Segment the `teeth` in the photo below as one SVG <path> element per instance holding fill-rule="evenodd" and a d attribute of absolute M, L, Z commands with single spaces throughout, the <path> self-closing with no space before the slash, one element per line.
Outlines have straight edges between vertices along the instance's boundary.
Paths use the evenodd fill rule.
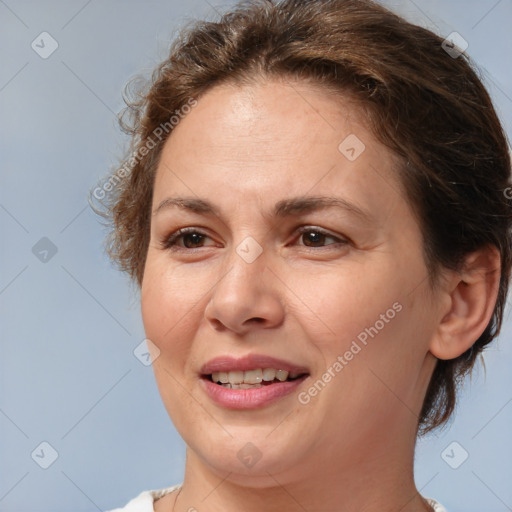
<path fill-rule="evenodd" d="M 276 370 L 271 368 L 267 368 L 263 370 L 263 380 L 266 381 L 271 381 L 275 379 L 276 374 Z"/>
<path fill-rule="evenodd" d="M 288 379 L 289 372 L 282 370 L 277 370 L 276 374 L 276 378 L 280 381 L 282 382 Z"/>
<path fill-rule="evenodd" d="M 276 379 L 282 382 L 286 381 L 289 378 L 293 379 L 298 377 L 300 373 L 290 373 L 284 370 L 278 370 L 270 368 L 263 369 L 257 369 L 245 371 L 216 372 L 212 373 L 212 382 L 224 384 L 228 387 L 239 389 L 249 389 L 246 387 L 240 387 L 246 385 L 250 388 L 261 387 L 261 381 L 270 382 Z"/>
<path fill-rule="evenodd" d="M 262 382 L 263 376 L 263 372 L 260 368 L 255 370 L 245 371 L 244 374 L 243 382 L 247 384 L 257 384 Z"/>
<path fill-rule="evenodd" d="M 262 385 L 260 384 L 244 384 L 246 383 L 238 384 L 234 384 L 229 383 L 225 384 L 222 384 L 223 387 L 231 389 L 253 389 L 262 387 Z"/>
<path fill-rule="evenodd" d="M 244 372 L 242 371 L 230 371 L 228 374 L 228 379 L 229 383 L 234 384 L 240 384 L 244 382 Z"/>

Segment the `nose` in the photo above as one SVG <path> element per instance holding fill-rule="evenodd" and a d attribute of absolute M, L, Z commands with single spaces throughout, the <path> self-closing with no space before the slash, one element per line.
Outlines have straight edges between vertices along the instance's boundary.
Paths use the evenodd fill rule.
<path fill-rule="evenodd" d="M 284 308 L 282 302 L 280 290 L 282 283 L 268 266 L 264 251 L 255 261 L 247 262 L 234 250 L 227 269 L 222 277 L 213 288 L 211 298 L 205 309 L 205 317 L 216 331 L 228 330 L 243 335 L 254 329 L 263 329 L 276 327 L 282 323 L 284 318 Z"/>

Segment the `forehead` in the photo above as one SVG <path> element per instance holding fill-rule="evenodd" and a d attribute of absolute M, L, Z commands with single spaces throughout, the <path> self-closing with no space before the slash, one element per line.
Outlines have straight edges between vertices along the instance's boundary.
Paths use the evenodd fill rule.
<path fill-rule="evenodd" d="M 186 138 L 189 145 L 194 146 L 195 154 L 200 157 L 207 157 L 212 145 L 219 154 L 223 147 L 229 148 L 228 156 L 236 157 L 243 155 L 243 149 L 249 147 L 263 158 L 275 159 L 282 158 L 283 154 L 275 152 L 285 150 L 287 145 L 298 155 L 307 152 L 305 148 L 310 145 L 331 146 L 341 137 L 350 133 L 366 131 L 361 113 L 349 99 L 304 82 L 267 81 L 243 86 L 228 84 L 213 87 L 204 94 L 189 114 L 185 116 L 172 133 L 165 146 L 177 150 L 176 146 Z M 232 153 L 233 142 L 243 144 L 238 152 Z M 293 155 L 288 151 L 283 152 L 289 158 Z"/>
<path fill-rule="evenodd" d="M 400 193 L 391 153 L 379 143 L 366 127 L 361 112 L 350 99 L 306 83 L 271 81 L 248 86 L 226 85 L 213 87 L 202 96 L 192 111 L 180 121 L 164 145 L 155 181 L 154 204 L 170 193 L 214 197 L 219 202 L 248 200 L 256 195 L 260 201 L 276 201 L 286 196 L 303 195 L 309 192 L 318 195 L 336 192 L 358 196 L 360 200 L 387 203 Z M 220 185 L 224 193 L 219 196 Z"/>

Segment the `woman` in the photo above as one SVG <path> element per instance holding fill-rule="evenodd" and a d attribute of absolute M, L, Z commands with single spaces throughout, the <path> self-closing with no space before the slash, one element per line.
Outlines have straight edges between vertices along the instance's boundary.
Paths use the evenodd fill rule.
<path fill-rule="evenodd" d="M 130 106 L 132 151 L 114 177 L 114 193 L 104 200 L 114 225 L 109 254 L 136 280 L 141 289 L 142 315 L 159 391 L 171 419 L 188 446 L 184 484 L 140 493 L 122 511 L 357 511 L 444 511 L 440 504 L 417 493 L 412 472 L 416 437 L 445 423 L 454 411 L 456 384 L 472 367 L 478 355 L 498 334 L 507 293 L 511 261 L 510 159 L 505 136 L 487 93 L 458 47 L 368 1 L 330 0 L 255 1 L 243 3 L 216 23 L 198 23 L 185 31 L 155 72 L 149 88 Z"/>

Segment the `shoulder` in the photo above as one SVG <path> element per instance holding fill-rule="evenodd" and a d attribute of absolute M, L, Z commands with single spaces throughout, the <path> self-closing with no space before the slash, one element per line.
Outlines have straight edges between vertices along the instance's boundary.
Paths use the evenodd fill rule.
<path fill-rule="evenodd" d="M 131 500 L 123 507 L 109 510 L 105 512 L 154 512 L 154 505 L 155 501 L 167 495 L 180 488 L 181 484 L 161 489 L 143 491 L 137 496 Z"/>

